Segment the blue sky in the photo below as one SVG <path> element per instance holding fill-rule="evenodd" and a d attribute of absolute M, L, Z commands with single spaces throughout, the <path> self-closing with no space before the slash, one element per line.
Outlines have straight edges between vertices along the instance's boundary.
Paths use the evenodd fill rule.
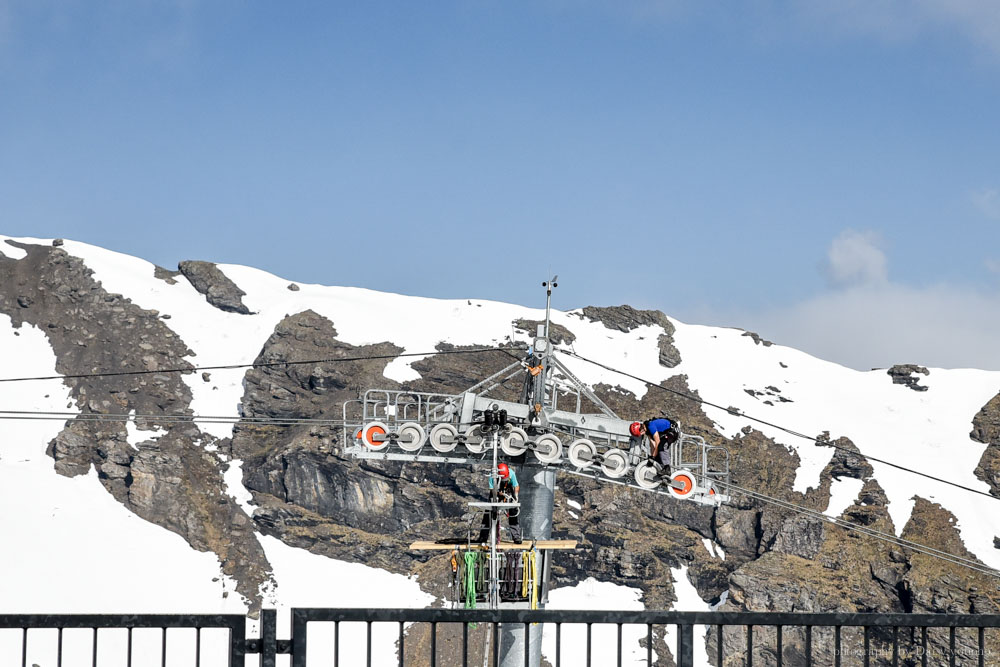
<path fill-rule="evenodd" d="M 300 282 L 352 285 L 425 296 L 486 298 L 538 306 L 547 272 L 560 275 L 559 308 L 626 303 L 658 309 L 686 321 L 739 326 L 859 369 L 901 362 L 1000 369 L 995 333 L 1000 322 L 1000 7 L 987 0 L 843 0 L 837 3 L 765 0 L 728 5 L 678 0 L 479 0 L 415 3 L 0 0 L 0 234 L 76 238 L 173 267 L 184 258 L 253 265 Z"/>

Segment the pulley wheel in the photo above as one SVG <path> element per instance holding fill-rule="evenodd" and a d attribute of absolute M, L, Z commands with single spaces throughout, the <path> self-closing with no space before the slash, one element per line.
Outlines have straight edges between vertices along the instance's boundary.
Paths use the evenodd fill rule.
<path fill-rule="evenodd" d="M 418 451 L 423 446 L 426 436 L 425 430 L 420 424 L 413 422 L 405 422 L 399 429 L 399 433 L 398 444 L 401 449 L 408 452 Z"/>
<path fill-rule="evenodd" d="M 636 483 L 641 487 L 645 489 L 654 489 L 658 487 L 661 481 L 655 464 L 651 461 L 647 459 L 638 464 L 633 472 Z"/>
<path fill-rule="evenodd" d="M 597 454 L 597 449 L 595 444 L 587 438 L 582 438 L 574 441 L 569 445 L 567 453 L 570 463 L 575 467 L 579 469 L 586 469 L 591 467 Z"/>
<path fill-rule="evenodd" d="M 389 444 L 389 440 L 376 441 L 373 437 L 377 435 L 384 436 L 388 433 L 388 427 L 382 422 L 375 421 L 369 423 L 364 426 L 361 432 L 361 439 L 367 448 L 374 450 L 380 450 L 386 448 Z"/>
<path fill-rule="evenodd" d="M 540 462 L 548 464 L 556 463 L 560 459 L 562 452 L 562 444 L 558 436 L 551 434 L 543 434 L 535 439 L 535 447 L 534 452 L 535 456 Z"/>
<path fill-rule="evenodd" d="M 429 440 L 433 449 L 442 453 L 446 453 L 454 450 L 457 445 L 457 429 L 454 425 L 445 423 L 437 425 L 431 429 Z"/>
<path fill-rule="evenodd" d="M 469 452 L 475 454 L 480 454 L 486 450 L 486 439 L 483 435 L 480 425 L 475 425 L 465 433 L 466 439 L 465 445 Z"/>
<path fill-rule="evenodd" d="M 677 488 L 672 484 L 668 488 L 672 496 L 679 498 L 685 498 L 691 495 L 696 488 L 695 477 L 690 471 L 682 469 L 672 473 L 670 477 L 672 483 L 677 484 L 683 488 Z"/>
<path fill-rule="evenodd" d="M 603 471 L 606 476 L 614 479 L 618 479 L 625 476 L 628 469 L 628 465 L 626 453 L 622 450 L 618 449 L 610 449 L 604 455 L 604 460 L 601 465 Z"/>
<path fill-rule="evenodd" d="M 518 456 L 527 451 L 527 445 L 528 437 L 524 430 L 518 427 L 512 427 L 510 433 L 503 437 L 500 444 L 501 450 L 507 455 L 513 457 Z"/>

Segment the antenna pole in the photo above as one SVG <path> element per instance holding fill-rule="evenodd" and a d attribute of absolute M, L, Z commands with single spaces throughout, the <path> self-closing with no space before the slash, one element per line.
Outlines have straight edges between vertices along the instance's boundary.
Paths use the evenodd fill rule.
<path fill-rule="evenodd" d="M 556 275 L 549 280 L 542 283 L 543 286 L 546 287 L 546 309 L 544 335 L 546 341 L 548 344 L 550 338 L 549 333 L 552 289 L 558 286 L 557 282 L 558 276 Z M 547 344 L 546 349 L 546 357 L 549 353 L 548 351 L 549 347 Z"/>

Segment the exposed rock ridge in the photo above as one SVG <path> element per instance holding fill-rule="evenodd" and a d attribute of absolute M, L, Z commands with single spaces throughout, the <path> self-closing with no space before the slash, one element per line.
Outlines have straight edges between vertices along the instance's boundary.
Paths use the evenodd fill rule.
<path fill-rule="evenodd" d="M 550 322 L 549 325 L 550 339 L 553 344 L 571 344 L 575 341 L 576 337 L 571 331 L 561 324 Z M 532 337 L 536 336 L 538 325 L 544 325 L 544 320 L 528 320 L 523 318 L 514 321 L 513 325 L 516 329 L 526 333 Z"/>
<path fill-rule="evenodd" d="M 607 328 L 627 333 L 641 326 L 661 326 L 665 332 L 658 337 L 659 357 L 660 365 L 670 368 L 677 366 L 681 361 L 680 353 L 674 345 L 673 338 L 675 328 L 664 313 L 656 310 L 639 310 L 627 305 L 613 307 L 599 307 L 587 306 L 582 309 L 582 316 L 594 321 L 602 322 Z"/>
<path fill-rule="evenodd" d="M 181 261 L 178 266 L 179 270 L 198 292 L 203 294 L 208 302 L 220 310 L 242 314 L 251 314 L 250 310 L 243 304 L 242 299 L 246 294 L 213 263 L 201 261 Z"/>
<path fill-rule="evenodd" d="M 929 371 L 927 368 L 912 364 L 901 364 L 892 366 L 886 373 L 892 378 L 893 384 L 898 384 L 906 386 L 915 391 L 927 391 L 929 387 L 919 384 L 919 378 L 914 376 L 917 374 L 929 375 Z"/>
<path fill-rule="evenodd" d="M 986 448 L 975 471 L 976 476 L 988 484 L 994 496 L 1000 497 L 1000 393 L 998 393 L 973 417 L 973 429 L 969 436 L 974 440 L 987 444 Z"/>
<path fill-rule="evenodd" d="M 145 310 L 116 294 L 107 293 L 81 260 L 56 247 L 16 244 L 28 253 L 21 261 L 0 256 L 0 311 L 10 316 L 15 328 L 26 322 L 42 329 L 56 354 L 56 368 L 60 374 L 81 374 L 107 369 L 146 369 L 148 374 L 77 378 L 64 381 L 81 413 L 150 415 L 136 424 L 140 431 L 150 431 L 150 440 L 130 446 L 123 422 L 71 420 L 48 447 L 58 473 L 69 476 L 84 474 L 93 465 L 102 484 L 116 499 L 143 518 L 181 535 L 197 550 L 217 553 L 225 573 L 237 580 L 237 591 L 248 599 L 252 607 L 258 605 L 257 592 L 270 566 L 251 529 L 250 519 L 225 491 L 222 461 L 200 445 L 214 440 L 192 424 L 160 419 L 159 415 L 190 414 L 191 392 L 178 373 L 154 373 L 160 368 L 184 368 L 191 351 L 163 322 L 156 311 Z"/>

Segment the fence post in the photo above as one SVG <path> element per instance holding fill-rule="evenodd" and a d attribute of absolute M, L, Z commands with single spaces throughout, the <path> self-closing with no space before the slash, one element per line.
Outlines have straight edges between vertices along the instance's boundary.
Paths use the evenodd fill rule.
<path fill-rule="evenodd" d="M 306 614 L 298 609 L 291 609 L 292 616 L 291 659 L 291 663 L 292 667 L 305 667 L 306 663 L 307 631 L 307 623 Z M 340 626 L 338 622 L 335 628 L 339 638 Z"/>
<path fill-rule="evenodd" d="M 262 609 L 261 614 L 261 667 L 276 667 L 277 638 L 276 637 L 276 610 L 272 609 Z"/>
<path fill-rule="evenodd" d="M 694 631 L 694 626 L 690 624 L 678 624 L 677 648 L 676 663 L 677 667 L 694 667 L 693 654 Z"/>

